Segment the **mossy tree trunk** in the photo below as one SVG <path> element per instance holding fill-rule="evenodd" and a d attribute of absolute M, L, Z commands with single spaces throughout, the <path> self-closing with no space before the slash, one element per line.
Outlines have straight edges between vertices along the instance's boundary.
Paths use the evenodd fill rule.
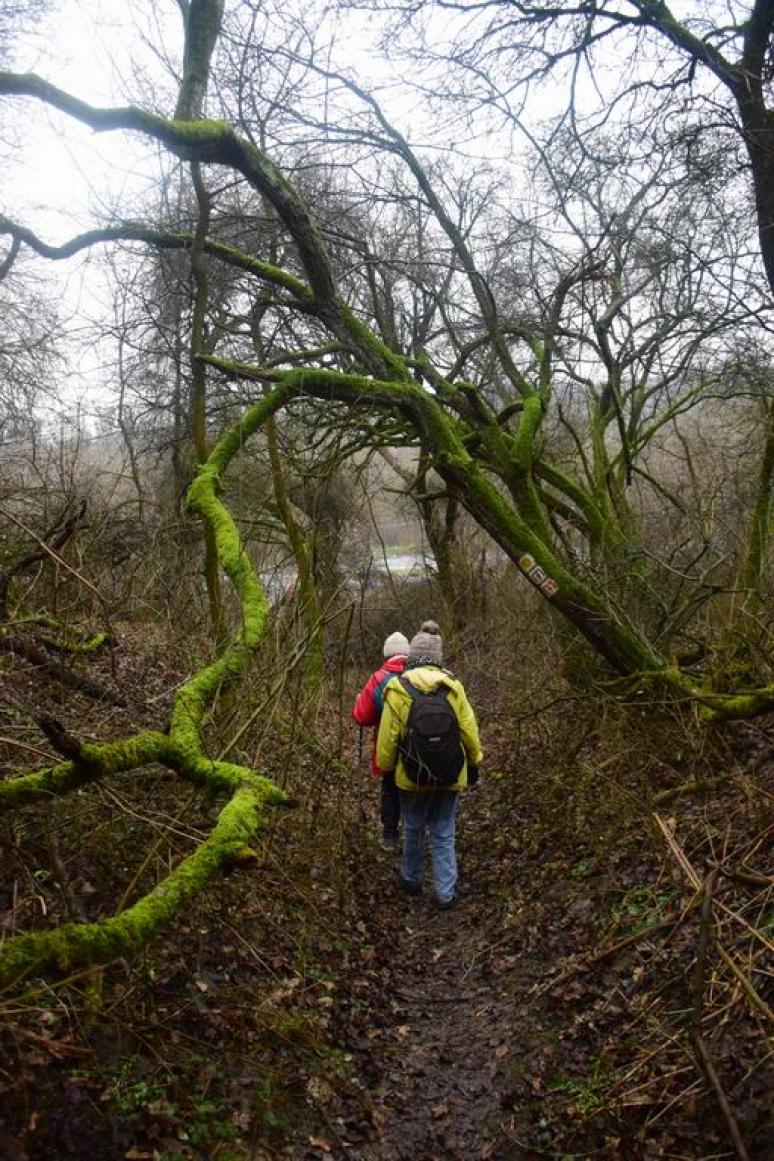
<path fill-rule="evenodd" d="M 209 285 L 204 244 L 210 228 L 211 202 L 198 161 L 192 160 L 190 170 L 198 208 L 198 215 L 190 253 L 193 288 L 193 308 L 190 337 L 191 383 L 190 414 L 196 464 L 203 464 L 208 456 L 207 420 L 207 393 L 205 368 L 198 356 L 207 351 L 206 325 L 209 296 Z M 196 121 L 202 118 L 212 56 L 217 42 L 223 15 L 223 0 L 188 0 L 180 7 L 184 18 L 184 52 L 183 75 L 174 116 L 181 121 Z M 217 550 L 211 525 L 204 523 L 205 545 L 204 572 L 213 631 L 217 644 L 221 647 L 227 638 Z"/>
<path fill-rule="evenodd" d="M 191 378 L 190 415 L 196 463 L 202 465 L 206 460 L 209 452 L 207 430 L 207 387 L 205 366 L 200 357 L 207 350 L 206 321 L 209 297 L 209 283 L 203 244 L 208 232 L 210 217 L 210 200 L 202 177 L 200 164 L 194 162 L 191 166 L 191 176 L 198 206 L 198 218 L 191 248 L 191 271 L 193 283 L 193 309 L 190 336 L 190 356 Z M 205 523 L 204 532 L 205 551 L 204 558 L 204 573 L 213 632 L 217 644 L 221 647 L 227 637 L 218 556 L 212 527 Z"/>

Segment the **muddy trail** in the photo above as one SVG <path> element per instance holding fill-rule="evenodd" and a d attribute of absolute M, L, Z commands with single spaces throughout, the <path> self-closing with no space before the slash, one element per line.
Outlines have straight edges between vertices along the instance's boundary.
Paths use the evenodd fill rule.
<path fill-rule="evenodd" d="M 378 1138 L 360 1143 L 359 1155 L 368 1161 L 408 1158 L 424 1161 L 442 1157 L 456 1159 L 527 1156 L 517 1144 L 516 1116 L 503 1109 L 503 1061 L 514 1052 L 530 1051 L 526 1028 L 515 1026 L 515 1012 L 521 1008 L 540 970 L 534 959 L 508 965 L 507 987 L 497 961 L 498 939 L 493 925 L 485 920 L 476 876 L 471 875 L 462 889 L 455 912 L 439 912 L 429 898 L 398 900 L 402 910 L 393 945 L 393 985 L 387 998 L 387 1018 L 378 1050 L 384 1075 L 373 1116 Z"/>
<path fill-rule="evenodd" d="M 458 827 L 460 878 L 456 908 L 442 913 L 435 904 L 428 856 L 422 897 L 408 897 L 398 889 L 398 858 L 362 844 L 351 870 L 359 917 L 352 932 L 350 969 L 340 983 L 331 1031 L 350 1055 L 353 1088 L 360 1090 L 360 1103 L 329 1117 L 326 1130 L 284 1151 L 294 1158 L 346 1157 L 374 1161 L 517 1161 L 588 1156 L 644 1161 L 733 1157 L 729 1127 L 692 1053 L 684 1014 L 691 1006 L 689 967 L 694 961 L 697 933 L 681 889 L 639 823 L 615 818 L 616 833 L 604 842 L 584 827 L 545 828 L 526 792 L 520 803 L 506 786 L 489 783 L 464 796 Z M 709 1003 L 730 997 L 735 1020 L 719 1020 L 705 1007 L 705 1030 L 727 1100 L 735 1110 L 750 1160 L 770 1157 L 771 1125 L 766 1109 L 772 1078 L 764 1020 L 742 1009 L 739 992 L 712 971 Z M 737 810 L 730 799 L 712 804 L 719 823 Z M 716 825 L 702 808 L 703 830 Z"/>
<path fill-rule="evenodd" d="M 371 868 L 357 876 L 365 963 L 359 978 L 350 978 L 342 1005 L 341 1035 L 355 1054 L 356 1068 L 367 1091 L 368 1124 L 348 1121 L 348 1132 L 335 1131 L 297 1146 L 293 1157 L 341 1156 L 373 1161 L 423 1161 L 536 1157 L 520 1140 L 527 1106 L 515 1114 L 512 1100 L 513 1062 L 531 1054 L 545 1031 L 528 1014 L 530 994 L 550 966 L 538 948 L 522 947 L 514 930 L 503 922 L 513 904 L 516 854 L 513 840 L 491 842 L 491 803 L 485 790 L 465 796 L 458 826 L 460 877 L 456 906 L 451 911 L 439 911 L 434 897 L 429 851 L 426 858 L 423 895 L 411 898 L 400 890 L 398 878 L 399 857 L 373 848 Z"/>

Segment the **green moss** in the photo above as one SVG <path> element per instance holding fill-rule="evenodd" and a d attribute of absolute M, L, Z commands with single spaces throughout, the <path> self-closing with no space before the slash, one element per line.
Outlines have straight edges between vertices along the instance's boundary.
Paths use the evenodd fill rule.
<path fill-rule="evenodd" d="M 633 680 L 639 689 L 661 689 L 697 705 L 701 717 L 706 721 L 722 722 L 737 719 L 748 719 L 774 710 L 774 684 L 737 693 L 721 693 L 699 687 L 692 678 L 672 664 L 653 671 L 644 671 L 634 676 Z"/>
<path fill-rule="evenodd" d="M 240 855 L 258 828 L 262 804 L 276 788 L 265 793 L 243 786 L 234 795 L 221 812 L 210 836 L 157 887 L 132 907 L 118 915 L 94 924 L 67 924 L 54 931 L 22 935 L 6 941 L 0 953 L 0 987 L 16 982 L 29 974 L 53 967 L 67 971 L 86 966 L 107 963 L 119 957 L 131 955 L 160 933 L 163 928 L 180 915 L 186 903 L 204 888 L 213 876 Z"/>
<path fill-rule="evenodd" d="M 196 146 L 213 143 L 224 144 L 236 140 L 236 135 L 232 126 L 226 121 L 214 119 L 203 119 L 194 121 L 167 119 L 149 115 L 148 126 L 160 134 L 174 135 L 176 145 L 185 144 Z"/>
<path fill-rule="evenodd" d="M 220 258 L 229 264 L 253 273 L 258 277 L 288 290 L 301 300 L 311 303 L 314 297 L 310 288 L 302 280 L 271 264 L 248 255 L 234 247 L 207 238 L 204 243 L 205 251 Z M 331 344 L 333 349 L 337 344 Z"/>
<path fill-rule="evenodd" d="M 366 351 L 383 364 L 388 374 L 393 373 L 398 380 L 406 380 L 410 378 L 405 361 L 378 338 L 368 326 L 360 321 L 357 316 L 342 302 L 340 309 L 348 330 L 357 343 Z"/>
<path fill-rule="evenodd" d="M 513 457 L 516 464 L 524 471 L 530 470 L 534 459 L 536 450 L 535 441 L 543 416 L 543 405 L 541 399 L 535 395 L 525 399 L 513 445 Z"/>
<path fill-rule="evenodd" d="M 242 544 L 233 518 L 219 498 L 220 477 L 249 436 L 295 391 L 294 382 L 283 383 L 246 413 L 241 422 L 224 434 L 200 469 L 189 493 L 189 503 L 202 517 L 213 538 L 219 563 L 231 578 L 240 602 L 242 621 L 234 639 L 217 659 L 186 682 L 175 698 L 169 736 L 149 731 L 116 743 L 82 746 L 77 760 L 0 784 L 0 806 L 12 807 L 71 790 L 77 786 L 121 770 L 137 768 L 154 761 L 165 763 L 189 780 L 217 792 L 232 794 L 209 837 L 160 885 L 126 912 L 95 924 L 68 924 L 52 932 L 36 932 L 10 940 L 0 954 L 0 985 L 53 966 L 65 969 L 107 962 L 119 956 L 131 955 L 179 914 L 181 907 L 230 861 L 243 858 L 249 840 L 255 832 L 263 805 L 287 803 L 287 797 L 268 779 L 239 765 L 208 759 L 202 752 L 201 728 L 205 717 L 222 689 L 238 678 L 262 635 L 268 609 L 266 597 Z"/>
<path fill-rule="evenodd" d="M 109 641 L 109 635 L 104 632 L 99 632 L 82 641 L 68 639 L 66 635 L 56 636 L 46 633 L 39 634 L 40 640 L 45 644 L 73 655 L 88 655 L 95 652 Z M 63 634 L 67 631 L 63 629 Z"/>
<path fill-rule="evenodd" d="M 578 507 L 594 540 L 600 540 L 605 532 L 605 524 L 601 513 L 590 492 L 570 476 L 555 465 L 540 461 L 536 466 L 536 473 L 561 492 Z"/>
<path fill-rule="evenodd" d="M 67 762 L 16 778 L 0 781 L 0 812 L 52 797 L 63 795 L 78 787 L 122 771 L 135 769 L 157 761 L 163 761 L 168 741 L 164 735 L 153 731 L 147 731 L 127 739 L 111 743 L 82 745 L 78 760 Z"/>
<path fill-rule="evenodd" d="M 241 422 L 224 433 L 199 471 L 189 490 L 187 501 L 189 506 L 200 514 L 213 533 L 218 559 L 234 585 L 242 613 L 242 624 L 234 640 L 217 660 L 189 680 L 180 690 L 175 699 L 170 730 L 170 740 L 179 763 L 196 763 L 202 745 L 199 734 L 204 716 L 220 688 L 236 679 L 242 671 L 247 660 L 260 641 L 268 612 L 266 595 L 242 546 L 236 523 L 218 496 L 221 476 L 252 433 L 291 396 L 293 384 L 284 384 L 276 388 L 246 413 Z"/>
<path fill-rule="evenodd" d="M 707 720 L 726 721 L 736 719 L 747 719 L 774 711 L 774 684 L 737 694 L 714 694 L 696 691 L 695 696 L 702 706 L 702 716 Z"/>
<path fill-rule="evenodd" d="M 460 490 L 466 505 L 476 518 L 508 552 L 516 562 L 527 552 L 558 586 L 558 591 L 550 597 L 552 602 L 581 631 L 586 638 L 615 669 L 622 673 L 662 669 L 663 661 L 645 642 L 613 619 L 593 591 L 571 574 L 485 476 L 476 467 L 460 463 L 459 468 L 443 461 L 440 466 L 441 473 L 453 477 L 460 471 Z"/>
<path fill-rule="evenodd" d="M 91 653 L 96 651 L 109 641 L 109 635 L 104 632 L 98 632 L 88 639 L 75 647 L 75 651 L 82 653 Z"/>

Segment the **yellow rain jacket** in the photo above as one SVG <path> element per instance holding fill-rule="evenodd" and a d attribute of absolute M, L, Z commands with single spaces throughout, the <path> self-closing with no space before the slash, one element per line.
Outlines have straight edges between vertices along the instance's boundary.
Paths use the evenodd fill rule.
<path fill-rule="evenodd" d="M 402 676 L 422 692 L 432 692 L 442 683 L 449 688 L 448 700 L 456 714 L 466 759 L 456 783 L 443 789 L 458 790 L 467 787 L 467 767 L 469 762 L 478 767 L 482 763 L 483 757 L 476 720 L 462 684 L 443 669 L 429 665 L 407 670 Z M 385 686 L 383 709 L 377 738 L 376 763 L 381 771 L 395 771 L 395 781 L 398 789 L 416 791 L 422 790 L 408 779 L 398 748 L 400 741 L 404 735 L 411 705 L 411 695 L 402 687 L 398 678 L 394 678 Z"/>

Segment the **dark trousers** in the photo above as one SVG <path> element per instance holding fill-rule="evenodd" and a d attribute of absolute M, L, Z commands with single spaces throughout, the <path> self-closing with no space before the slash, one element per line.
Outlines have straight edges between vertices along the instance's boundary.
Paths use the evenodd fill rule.
<path fill-rule="evenodd" d="M 381 775 L 381 821 L 385 837 L 396 837 L 399 831 L 400 815 L 400 793 L 396 786 L 394 772 L 389 772 Z"/>

